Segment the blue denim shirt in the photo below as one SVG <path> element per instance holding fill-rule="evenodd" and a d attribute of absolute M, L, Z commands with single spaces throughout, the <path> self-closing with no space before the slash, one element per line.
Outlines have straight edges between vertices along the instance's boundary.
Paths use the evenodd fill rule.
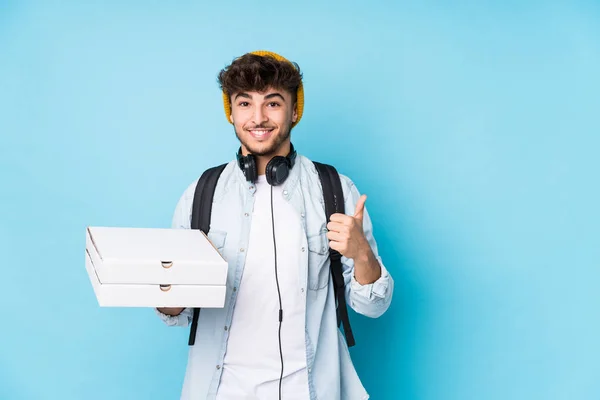
<path fill-rule="evenodd" d="M 310 400 L 356 400 L 369 398 L 354 368 L 344 336 L 337 326 L 333 283 L 330 277 L 326 220 L 321 185 L 314 163 L 299 154 L 296 163 L 284 184 L 282 194 L 301 217 L 304 233 L 302 246 L 309 250 L 302 253 L 299 289 L 306 300 L 305 340 Z M 229 264 L 225 305 L 223 309 L 201 309 L 195 345 L 189 348 L 188 363 L 181 398 L 187 400 L 214 399 L 219 385 L 231 321 L 244 265 L 251 224 L 255 187 L 248 182 L 236 162 L 232 161 L 225 168 L 217 185 L 212 205 L 211 228 L 207 235 Z M 393 291 L 393 280 L 379 257 L 376 243 L 372 233 L 372 223 L 365 207 L 363 223 L 363 230 L 381 267 L 381 277 L 373 284 L 361 285 L 354 279 L 354 260 L 342 257 L 344 272 L 347 304 L 358 313 L 374 318 L 383 314 L 390 305 Z M 173 228 L 190 229 L 191 211 L 196 181 L 187 188 L 177 205 L 173 219 Z M 346 214 L 352 215 L 360 195 L 352 180 L 340 174 L 343 189 Z M 191 320 L 192 309 L 185 309 L 180 315 L 173 317 L 157 312 L 163 321 L 170 326 L 188 326 Z"/>

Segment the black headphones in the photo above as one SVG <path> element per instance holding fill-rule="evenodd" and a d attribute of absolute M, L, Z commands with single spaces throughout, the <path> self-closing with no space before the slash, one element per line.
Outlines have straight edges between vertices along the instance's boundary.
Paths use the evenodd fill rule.
<path fill-rule="evenodd" d="M 272 186 L 277 186 L 283 183 L 287 178 L 291 169 L 294 165 L 297 154 L 292 144 L 290 144 L 290 152 L 286 157 L 280 156 L 273 157 L 268 163 L 266 167 L 266 178 L 268 183 Z M 258 175 L 255 156 L 251 154 L 244 156 L 242 156 L 241 146 L 236 155 L 239 166 L 248 181 L 253 183 L 257 180 Z"/>

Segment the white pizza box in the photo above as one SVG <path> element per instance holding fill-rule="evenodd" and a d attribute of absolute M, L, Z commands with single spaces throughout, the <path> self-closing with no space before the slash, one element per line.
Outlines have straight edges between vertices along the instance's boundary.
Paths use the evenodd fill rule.
<path fill-rule="evenodd" d="M 97 299 L 100 306 L 127 307 L 188 307 L 219 308 L 224 306 L 228 264 L 202 231 L 185 229 L 99 227 L 87 227 L 86 232 L 86 268 Z"/>

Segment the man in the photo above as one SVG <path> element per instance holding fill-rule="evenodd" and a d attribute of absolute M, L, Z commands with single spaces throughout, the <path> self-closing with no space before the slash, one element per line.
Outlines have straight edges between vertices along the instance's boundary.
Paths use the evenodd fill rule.
<path fill-rule="evenodd" d="M 362 196 L 349 178 L 340 175 L 347 214 L 334 214 L 326 222 L 321 185 L 314 164 L 304 156 L 296 155 L 290 140 L 291 130 L 302 118 L 304 96 L 301 73 L 297 65 L 274 53 L 260 51 L 240 56 L 219 74 L 226 114 L 241 144 L 237 158 L 226 166 L 220 177 L 215 191 L 209 238 L 229 263 L 226 300 L 224 309 L 201 309 L 195 343 L 190 349 L 182 399 L 319 399 L 328 400 L 369 398 L 351 362 L 345 339 L 337 326 L 336 303 L 329 267 L 329 246 L 342 254 L 347 304 L 359 313 L 371 317 L 378 317 L 386 311 L 392 299 L 393 281 L 379 257 L 370 219 L 364 205 L 367 196 Z M 177 205 L 173 221 L 173 228 L 189 229 L 195 181 L 184 193 Z M 189 326 L 192 309 L 158 308 L 157 312 L 166 324 L 173 326 Z"/>

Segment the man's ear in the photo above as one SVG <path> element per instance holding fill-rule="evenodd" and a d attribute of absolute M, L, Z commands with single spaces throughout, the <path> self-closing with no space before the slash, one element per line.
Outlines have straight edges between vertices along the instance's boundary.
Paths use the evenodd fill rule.
<path fill-rule="evenodd" d="M 230 121 L 233 125 L 234 122 L 232 113 L 231 115 L 230 113 L 229 118 Z"/>
<path fill-rule="evenodd" d="M 297 106 L 297 102 L 294 106 L 294 109 L 292 119 L 293 122 L 296 122 L 298 117 Z"/>

